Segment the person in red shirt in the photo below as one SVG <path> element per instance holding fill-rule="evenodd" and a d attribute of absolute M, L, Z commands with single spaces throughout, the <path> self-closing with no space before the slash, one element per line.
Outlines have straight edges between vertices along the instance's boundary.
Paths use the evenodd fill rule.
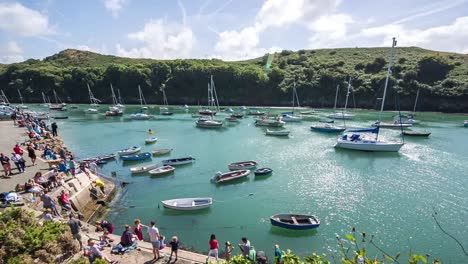
<path fill-rule="evenodd" d="M 73 211 L 73 209 L 67 193 L 65 190 L 62 190 L 60 197 L 60 202 L 62 206 L 69 210 Z"/>
<path fill-rule="evenodd" d="M 16 154 L 23 155 L 23 151 L 19 145 L 17 143 L 13 149 L 14 153 Z"/>
<path fill-rule="evenodd" d="M 215 257 L 217 263 L 218 259 L 218 242 L 216 239 L 216 238 L 215 234 L 212 234 L 210 238 L 209 244 L 210 248 L 206 261 L 207 264 L 208 262 L 208 261 L 211 256 L 214 257 Z"/>

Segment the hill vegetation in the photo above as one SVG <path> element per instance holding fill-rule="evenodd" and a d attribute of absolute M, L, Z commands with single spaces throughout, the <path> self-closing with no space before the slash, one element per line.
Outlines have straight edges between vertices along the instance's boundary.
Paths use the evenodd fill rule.
<path fill-rule="evenodd" d="M 377 99 L 382 96 L 388 62 L 389 48 L 345 48 L 338 49 L 300 50 L 296 52 L 285 50 L 275 54 L 271 69 L 265 70 L 266 56 L 246 61 L 226 62 L 217 59 L 205 60 L 195 59 L 171 60 L 132 59 L 69 49 L 41 60 L 30 59 L 24 62 L 0 66 L 0 86 L 11 100 L 18 100 L 17 88 L 21 91 L 26 102 L 41 102 L 41 91 L 52 98 L 54 89 L 64 101 L 84 103 L 88 102 L 87 84 L 89 84 L 95 96 L 105 102 L 110 102 L 110 84 L 119 89 L 126 103 L 137 103 L 138 95 L 137 88 L 140 84 L 148 103 L 162 103 L 161 87 L 165 89 L 170 104 L 205 104 L 207 83 L 212 74 L 216 84 L 220 105 L 268 105 L 287 106 L 291 104 L 291 89 L 295 80 L 301 104 L 313 107 L 333 107 L 336 85 L 340 86 L 339 106 L 343 104 L 347 82 L 351 77 L 353 92 L 351 107 L 374 108 L 379 103 Z M 396 52 L 390 85 L 394 88 L 389 91 L 386 109 L 395 109 L 397 102 L 404 109 L 412 109 L 416 92 L 420 90 L 419 110 L 468 112 L 468 56 L 462 54 L 439 52 L 413 47 L 398 47 Z"/>

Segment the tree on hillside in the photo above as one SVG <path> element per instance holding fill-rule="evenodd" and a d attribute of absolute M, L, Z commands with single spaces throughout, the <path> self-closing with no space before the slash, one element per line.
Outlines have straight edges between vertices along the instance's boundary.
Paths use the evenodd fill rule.
<path fill-rule="evenodd" d="M 424 83 L 429 84 L 433 84 L 446 78 L 447 74 L 453 67 L 453 65 L 449 63 L 446 59 L 440 56 L 424 56 L 418 63 L 418 80 Z"/>

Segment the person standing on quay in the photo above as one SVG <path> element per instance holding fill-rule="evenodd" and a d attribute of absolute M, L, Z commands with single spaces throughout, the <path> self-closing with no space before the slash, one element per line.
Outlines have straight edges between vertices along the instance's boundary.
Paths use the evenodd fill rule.
<path fill-rule="evenodd" d="M 73 213 L 70 213 L 69 217 L 70 219 L 68 222 L 69 227 L 70 227 L 73 238 L 77 239 L 79 243 L 80 247 L 80 249 L 81 251 L 83 247 L 82 242 L 82 238 L 80 233 L 82 224 L 81 223 L 78 219 L 74 218 Z"/>
<path fill-rule="evenodd" d="M 152 244 L 154 257 L 155 261 L 163 257 L 160 255 L 159 248 L 160 244 L 159 243 L 160 236 L 158 228 L 155 225 L 155 221 L 151 221 L 150 226 L 147 231 L 148 235 L 149 235 L 151 244 Z"/>
<path fill-rule="evenodd" d="M 37 165 L 35 164 L 36 158 L 35 150 L 31 144 L 28 144 L 27 150 L 28 152 L 28 157 L 31 159 L 32 165 L 33 166 Z"/>
<path fill-rule="evenodd" d="M 2 165 L 4 172 L 4 178 L 11 178 L 12 171 L 11 168 L 10 160 L 7 156 L 2 153 L 0 153 L 0 161 Z"/>
<path fill-rule="evenodd" d="M 232 247 L 230 241 L 227 241 L 225 244 L 225 258 L 226 262 L 229 262 L 231 260 L 231 256 L 232 252 L 234 249 L 234 247 Z"/>
<path fill-rule="evenodd" d="M 211 256 L 214 257 L 215 257 L 216 261 L 218 261 L 218 249 L 219 247 L 218 242 L 214 233 L 210 237 L 209 245 L 210 249 L 206 260 L 206 263 L 208 263 L 208 261 Z"/>
<path fill-rule="evenodd" d="M 52 131 L 52 133 L 54 137 L 58 136 L 57 131 L 58 127 L 56 123 L 57 122 L 53 122 L 51 125 Z"/>
<path fill-rule="evenodd" d="M 133 232 L 137 237 L 140 241 L 143 241 L 143 236 L 142 227 L 140 219 L 135 219 L 134 222 L 134 228 Z"/>

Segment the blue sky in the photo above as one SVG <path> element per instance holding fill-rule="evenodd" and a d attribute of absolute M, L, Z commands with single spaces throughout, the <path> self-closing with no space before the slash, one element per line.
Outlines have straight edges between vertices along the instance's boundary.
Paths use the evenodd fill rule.
<path fill-rule="evenodd" d="M 285 49 L 291 50 L 321 48 L 391 46 L 391 36 L 397 36 L 399 46 L 417 46 L 436 50 L 468 53 L 468 0 L 445 0 L 441 1 L 405 0 L 382 1 L 360 0 L 169 0 L 82 0 L 78 1 L 60 0 L 0 0 L 0 63 L 16 62 L 31 58 L 41 59 L 67 48 L 81 49 L 120 56 L 163 59 L 186 58 L 218 58 L 228 60 L 246 59 L 260 56 L 265 53 Z"/>

